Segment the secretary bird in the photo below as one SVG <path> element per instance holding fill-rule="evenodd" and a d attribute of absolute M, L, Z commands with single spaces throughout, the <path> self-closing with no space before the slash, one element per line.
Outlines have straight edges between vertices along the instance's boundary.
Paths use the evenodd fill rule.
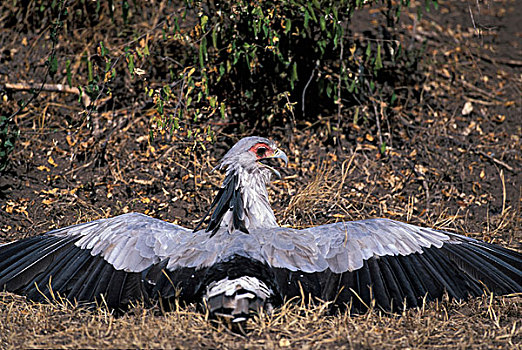
<path fill-rule="evenodd" d="M 497 294 L 522 293 L 522 253 L 456 234 L 385 219 L 372 219 L 328 224 L 299 230 L 279 226 L 269 203 L 266 186 L 277 171 L 267 161 L 278 157 L 287 164 L 287 156 L 269 139 L 258 137 L 246 137 L 237 142 L 224 156 L 217 168 L 226 170 L 226 177 L 207 215 L 210 219 L 206 229 L 192 230 L 138 213 L 132 213 L 70 226 L 0 246 L 0 289 L 25 295 L 35 301 L 49 300 L 57 294 L 80 303 L 103 302 L 112 309 L 123 310 L 133 301 L 140 300 L 148 304 L 156 300 L 171 301 L 175 298 L 187 303 L 198 302 L 206 306 L 211 314 L 224 316 L 236 322 L 245 320 L 251 312 L 270 309 L 293 297 L 309 297 L 331 302 L 334 308 L 350 308 L 355 312 L 363 312 L 371 305 L 390 311 L 422 305 L 425 300 L 440 299 L 446 291 L 451 298 L 460 299 L 481 295 L 484 290 Z"/>

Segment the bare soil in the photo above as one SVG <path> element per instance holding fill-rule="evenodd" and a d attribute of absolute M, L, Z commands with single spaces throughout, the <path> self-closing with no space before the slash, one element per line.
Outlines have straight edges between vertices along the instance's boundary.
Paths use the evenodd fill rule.
<path fill-rule="evenodd" d="M 313 125 L 298 122 L 292 132 L 281 128 L 243 131 L 216 126 L 217 142 L 207 143 L 204 151 L 181 133 L 149 139 L 150 109 L 134 97 L 132 81 L 125 81 L 112 110 L 94 115 L 87 121 L 74 95 L 43 91 L 31 106 L 15 118 L 21 132 L 7 170 L 0 176 L 0 243 L 35 235 L 59 227 L 135 211 L 193 228 L 208 207 L 224 175 L 211 171 L 225 151 L 242 136 L 257 134 L 275 139 L 291 159 L 282 179 L 274 182 L 269 191 L 280 224 L 301 227 L 374 217 L 385 217 L 464 234 L 522 251 L 522 25 L 519 0 L 499 0 L 482 2 L 458 1 L 444 2 L 417 21 L 415 11 L 402 15 L 403 37 L 413 44 L 426 41 L 426 51 L 418 73 L 423 77 L 416 86 L 405 86 L 405 102 L 395 109 L 394 119 L 381 116 L 381 131 L 371 122 L 353 123 L 353 116 L 347 114 L 333 143 L 329 129 L 338 116 L 322 117 Z M 102 309 L 90 312 L 65 304 L 34 304 L 14 294 L 0 293 L 0 348 L 321 348 L 340 347 L 357 349 L 376 348 L 522 348 L 522 300 L 520 296 L 492 297 L 486 296 L 465 302 L 443 301 L 397 316 L 371 311 L 364 315 L 326 315 L 323 305 L 287 305 L 271 316 L 263 315 L 247 322 L 248 337 L 232 333 L 223 324 L 211 322 L 191 305 L 165 315 L 139 307 L 117 319 Z M 19 98 L 28 98 L 29 93 L 5 89 L 4 84 L 39 80 L 42 76 L 48 52 L 41 32 L 21 31 L 18 26 L 1 28 L 0 81 L 2 111 L 14 111 Z M 87 29 L 80 41 L 67 36 L 61 44 L 72 56 L 81 54 L 83 45 L 95 47 L 97 38 L 92 32 L 92 43 Z M 389 142 L 385 154 L 379 153 L 379 133 Z"/>

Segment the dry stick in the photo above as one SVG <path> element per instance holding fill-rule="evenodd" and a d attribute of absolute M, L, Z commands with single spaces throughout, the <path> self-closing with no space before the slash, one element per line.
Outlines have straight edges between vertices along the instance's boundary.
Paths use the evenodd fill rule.
<path fill-rule="evenodd" d="M 480 88 L 475 85 L 463 80 L 458 81 L 463 85 L 481 94 L 483 97 L 488 98 L 495 100 L 500 103 L 505 103 L 505 100 L 501 99 L 496 96 L 490 91 L 486 91 Z M 485 101 L 487 103 L 495 104 L 496 103 Z M 493 91 L 494 94 L 498 91 Z"/>
<path fill-rule="evenodd" d="M 509 165 L 506 163 L 480 150 L 471 150 L 471 152 L 481 155 L 485 157 L 495 163 L 504 167 L 508 170 L 512 172 L 515 172 L 514 168 Z M 445 138 L 457 145 L 464 148 L 463 144 L 454 138 L 448 137 Z"/>
<path fill-rule="evenodd" d="M 475 23 L 475 22 L 472 10 L 471 11 L 471 7 L 468 3 L 468 8 L 470 16 L 472 21 L 473 27 L 477 33 L 478 34 L 480 34 L 480 32 Z M 478 6 L 478 3 L 477 4 Z"/>
<path fill-rule="evenodd" d="M 44 83 L 43 85 L 40 83 L 27 83 L 24 82 L 20 83 L 6 83 L 4 87 L 7 89 L 21 91 L 27 91 L 35 89 L 40 89 L 41 86 L 41 91 L 54 92 L 70 93 L 71 94 L 81 95 L 82 101 L 84 106 L 88 106 L 91 102 L 89 97 L 85 94 L 81 94 L 80 90 L 76 87 L 72 87 L 61 84 L 52 84 Z"/>
<path fill-rule="evenodd" d="M 303 90 L 302 95 L 302 111 L 303 117 L 305 120 L 306 115 L 305 110 L 305 100 L 306 92 L 314 76 L 317 65 L 314 67 L 308 80 Z"/>
<path fill-rule="evenodd" d="M 510 66 L 522 66 L 522 60 L 509 59 L 501 58 L 493 58 L 488 56 L 484 54 L 478 54 L 477 56 L 482 59 L 488 62 L 495 64 L 502 64 Z"/>
<path fill-rule="evenodd" d="M 502 195 L 503 193 L 502 200 L 502 204 L 501 221 L 491 235 L 495 235 L 502 227 L 505 220 L 507 211 L 506 211 L 506 205 L 507 195 L 506 191 L 505 178 L 503 169 L 498 169 L 497 167 L 497 171 L 499 171 L 499 176 L 501 181 L 502 187 Z M 508 210 L 512 207 L 508 207 L 508 208 L 507 210 Z"/>
<path fill-rule="evenodd" d="M 514 171 L 513 167 L 512 167 L 506 163 L 482 151 L 474 151 L 476 150 L 472 151 L 487 158 L 495 163 L 504 167 L 510 171 L 514 172 Z"/>

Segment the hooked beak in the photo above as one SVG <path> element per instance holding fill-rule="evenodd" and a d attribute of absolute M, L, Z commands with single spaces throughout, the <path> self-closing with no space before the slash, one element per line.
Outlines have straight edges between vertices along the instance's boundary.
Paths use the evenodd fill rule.
<path fill-rule="evenodd" d="M 285 164 L 285 166 L 287 166 L 289 161 L 287 156 L 284 152 L 279 149 L 276 149 L 274 153 L 271 157 L 273 158 L 277 158 L 283 160 Z"/>
<path fill-rule="evenodd" d="M 270 169 L 280 180 L 281 176 L 280 172 L 268 164 L 270 162 L 274 159 L 281 159 L 284 163 L 286 167 L 288 164 L 288 158 L 286 154 L 282 151 L 280 149 L 276 149 L 273 154 L 267 157 L 260 160 L 259 162 L 264 166 L 269 169 Z"/>

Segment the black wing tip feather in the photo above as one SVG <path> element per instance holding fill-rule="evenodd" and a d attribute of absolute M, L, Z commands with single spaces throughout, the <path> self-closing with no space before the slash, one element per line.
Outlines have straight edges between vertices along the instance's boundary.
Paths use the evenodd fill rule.
<path fill-rule="evenodd" d="M 4 253 L 0 247 L 0 257 L 6 253 L 10 255 L 0 267 L 0 288 L 10 291 L 17 292 L 24 290 L 32 281 L 47 270 L 54 263 L 59 260 L 60 254 L 68 249 L 77 240 L 69 237 L 36 236 L 27 239 L 15 242 L 14 241 Z"/>
<path fill-rule="evenodd" d="M 483 285 L 484 289 L 499 294 L 519 293 L 522 292 L 522 265 L 518 259 L 520 253 L 505 249 L 499 250 L 500 247 L 485 243 L 483 245 L 465 242 L 460 244 L 448 244 L 443 246 L 442 250 L 458 265 L 462 272 L 470 276 Z M 500 250 L 502 254 L 497 254 Z"/>
<path fill-rule="evenodd" d="M 522 270 L 522 253 L 511 249 L 505 248 L 501 246 L 484 242 L 479 241 L 473 242 L 465 243 L 465 245 L 471 248 L 475 248 L 485 253 L 490 254 L 500 259 L 504 262 L 511 265 L 518 270 Z"/>
<path fill-rule="evenodd" d="M 387 312 L 400 312 L 406 307 L 418 307 L 429 301 L 439 300 L 446 294 L 452 299 L 463 300 L 482 295 L 486 291 L 501 295 L 522 291 L 520 284 L 522 275 L 517 265 L 510 264 L 521 254 L 504 249 L 492 253 L 490 245 L 478 252 L 477 244 L 467 242 L 456 244 L 445 244 L 440 248 L 433 247 L 425 248 L 421 252 L 403 256 L 389 256 L 373 257 L 365 261 L 360 269 L 337 274 L 334 278 L 323 273 L 324 279 L 320 284 L 335 283 L 337 277 L 339 288 L 336 295 L 333 289 L 323 296 L 327 300 L 334 300 L 334 307 L 341 309 L 348 306 L 353 313 L 363 313 L 374 306 Z"/>
<path fill-rule="evenodd" d="M 148 301 L 149 297 L 143 284 L 140 273 L 126 272 L 122 270 L 117 270 L 100 256 L 92 256 L 90 250 L 83 249 L 74 245 L 79 237 L 60 237 L 49 235 L 39 235 L 12 243 L 5 246 L 0 246 L 0 255 L 3 259 L 0 269 L 0 291 L 8 291 L 24 295 L 31 300 L 39 302 L 67 299 L 75 303 L 86 305 L 106 304 L 110 309 L 117 310 L 127 309 L 129 303 L 136 300 Z"/>

